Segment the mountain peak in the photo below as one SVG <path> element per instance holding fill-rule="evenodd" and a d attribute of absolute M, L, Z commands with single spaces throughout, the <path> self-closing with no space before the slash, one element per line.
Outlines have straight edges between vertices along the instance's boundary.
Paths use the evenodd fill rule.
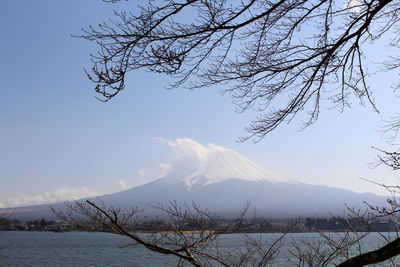
<path fill-rule="evenodd" d="M 190 187 L 195 184 L 199 184 L 207 185 L 220 182 L 229 179 L 238 179 L 254 181 L 267 181 L 275 183 L 282 182 L 290 182 L 290 181 L 261 167 L 235 151 L 218 146 L 210 143 L 205 150 L 205 156 L 199 167 L 196 171 L 182 179 Z"/>

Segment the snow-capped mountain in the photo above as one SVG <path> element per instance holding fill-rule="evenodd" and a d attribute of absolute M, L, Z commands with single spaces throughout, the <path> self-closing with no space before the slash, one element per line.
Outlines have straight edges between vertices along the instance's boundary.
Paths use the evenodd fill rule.
<path fill-rule="evenodd" d="M 266 181 L 274 183 L 285 182 L 290 182 L 289 180 L 271 172 L 259 166 L 235 151 L 211 144 L 210 143 L 207 150 L 203 152 L 202 159 L 199 164 L 198 168 L 193 171 L 189 174 L 184 175 L 174 172 L 163 179 L 168 183 L 173 182 L 178 182 L 182 181 L 190 188 L 196 185 L 208 185 L 221 182 L 228 179 L 237 179 L 256 182 L 259 181 Z"/>
<path fill-rule="evenodd" d="M 361 194 L 347 190 L 299 183 L 282 177 L 259 166 L 243 156 L 232 150 L 214 145 L 203 147 L 199 143 L 195 150 L 188 150 L 189 155 L 195 154 L 192 164 L 172 163 L 174 167 L 166 176 L 148 183 L 121 192 L 100 196 L 106 205 L 119 206 L 135 206 L 147 208 L 151 205 L 175 201 L 180 204 L 195 202 L 202 207 L 212 210 L 226 216 L 235 216 L 247 201 L 251 201 L 251 206 L 256 208 L 258 215 L 263 216 L 281 217 L 310 216 L 329 216 L 330 213 L 342 215 L 345 208 L 344 203 L 354 207 L 365 207 L 363 201 L 379 205 L 384 204 L 386 198 L 369 193 Z M 29 207 L 17 208 L 15 212 L 17 215 L 19 210 L 23 210 L 25 215 L 41 217 L 49 206 L 42 205 Z M 60 203 L 51 205 L 57 209 L 62 209 L 64 205 Z M 176 160 L 180 160 L 179 156 Z"/>

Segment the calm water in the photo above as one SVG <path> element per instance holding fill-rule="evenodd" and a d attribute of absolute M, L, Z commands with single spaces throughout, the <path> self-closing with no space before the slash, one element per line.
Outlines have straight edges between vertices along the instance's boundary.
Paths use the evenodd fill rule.
<path fill-rule="evenodd" d="M 148 267 L 157 266 L 176 266 L 177 264 L 175 257 L 162 255 L 152 252 L 140 246 L 120 247 L 129 244 L 129 239 L 116 235 L 103 233 L 70 232 L 64 233 L 42 232 L 0 232 L 0 266 L 144 266 Z M 279 256 L 275 262 L 274 266 L 289 266 L 287 259 L 291 255 L 287 252 L 292 241 L 306 238 L 310 240 L 317 240 L 321 237 L 316 233 L 304 233 L 300 234 L 291 234 L 285 237 L 284 243 L 279 252 Z M 222 235 L 220 243 L 225 249 L 240 248 L 240 235 L 234 234 Z M 364 239 L 363 245 L 367 251 L 375 248 L 379 236 L 376 233 L 371 233 Z M 253 238 L 261 236 L 263 239 L 270 240 L 277 237 L 277 234 L 252 234 Z M 383 264 L 382 266 L 388 266 L 388 264 Z"/>

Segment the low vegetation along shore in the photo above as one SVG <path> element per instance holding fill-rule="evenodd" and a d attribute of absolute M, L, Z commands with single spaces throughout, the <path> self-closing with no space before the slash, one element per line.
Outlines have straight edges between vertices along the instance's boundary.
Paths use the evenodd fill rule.
<path fill-rule="evenodd" d="M 320 218 L 308 218 L 275 219 L 260 217 L 255 218 L 233 219 L 221 219 L 221 226 L 231 224 L 239 224 L 243 225 L 230 233 L 277 233 L 289 231 L 294 232 L 334 231 L 336 232 L 349 230 L 349 223 L 356 226 L 355 230 L 361 232 L 389 231 L 393 231 L 393 222 L 389 220 L 376 220 L 368 226 L 359 219 L 350 219 L 342 217 Z M 63 231 L 78 231 L 83 229 L 78 229 L 60 220 L 45 220 L 47 219 L 24 221 L 0 217 L 0 231 L 52 231 L 56 232 Z M 156 225 L 153 221 L 137 223 L 134 227 L 136 232 L 167 232 L 167 223 L 160 220 Z M 199 232 L 200 231 L 205 232 L 201 229 L 196 229 L 196 227 L 188 223 L 181 226 L 183 227 L 181 232 L 190 234 Z M 210 229 L 206 231 L 214 231 Z"/>

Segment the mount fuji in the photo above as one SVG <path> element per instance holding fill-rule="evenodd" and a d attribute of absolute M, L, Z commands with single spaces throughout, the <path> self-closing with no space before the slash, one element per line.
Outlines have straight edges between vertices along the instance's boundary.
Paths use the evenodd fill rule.
<path fill-rule="evenodd" d="M 344 204 L 357 208 L 365 208 L 364 201 L 376 205 L 381 205 L 385 203 L 386 197 L 378 196 L 371 193 L 356 193 L 350 190 L 300 183 L 277 175 L 259 166 L 235 151 L 211 144 L 205 147 L 189 139 L 179 139 L 171 145 L 185 145 L 184 148 L 191 147 L 193 149 L 186 149 L 184 155 L 177 156 L 171 163 L 172 167 L 169 173 L 163 177 L 139 186 L 123 191 L 106 195 L 100 197 L 106 205 L 125 207 L 135 206 L 145 208 L 160 203 L 164 204 L 174 200 L 180 205 L 189 204 L 193 201 L 201 206 L 224 216 L 234 216 L 238 214 L 245 203 L 250 200 L 251 207 L 255 207 L 258 216 L 283 217 L 312 216 L 328 216 L 332 214 L 342 215 L 345 208 Z M 34 206 L 16 208 L 14 214 L 18 217 L 49 217 L 48 205 L 38 205 Z M 56 209 L 64 209 L 64 203 L 50 204 Z M 188 161 L 188 157 L 192 159 Z"/>

